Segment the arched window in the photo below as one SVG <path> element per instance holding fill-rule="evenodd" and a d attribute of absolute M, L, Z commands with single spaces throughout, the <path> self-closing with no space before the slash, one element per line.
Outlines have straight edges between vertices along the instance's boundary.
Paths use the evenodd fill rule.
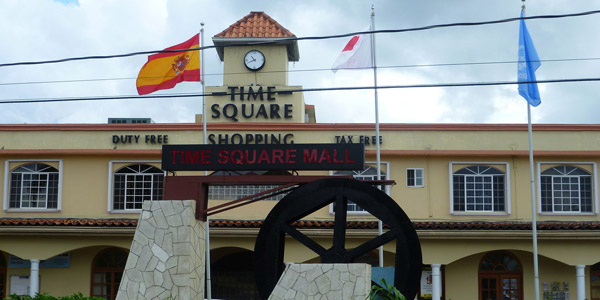
<path fill-rule="evenodd" d="M 453 210 L 459 212 L 502 212 L 506 211 L 505 198 L 505 174 L 500 170 L 490 166 L 478 165 L 463 168 L 453 173 L 452 182 L 453 194 L 452 192 L 453 206 Z"/>
<path fill-rule="evenodd" d="M 596 263 L 590 267 L 590 299 L 593 300 L 600 300 L 600 263 Z"/>
<path fill-rule="evenodd" d="M 583 169 L 572 166 L 556 166 L 546 170 L 541 173 L 540 183 L 541 189 L 541 208 L 542 212 L 579 212 L 592 213 L 592 177 L 590 173 Z"/>
<path fill-rule="evenodd" d="M 41 163 L 32 163 L 16 167 L 10 174 L 10 191 L 9 208 L 28 209 L 57 209 L 58 205 L 59 189 L 59 171 L 54 167 Z"/>
<path fill-rule="evenodd" d="M 125 250 L 118 248 L 107 248 L 96 255 L 92 263 L 91 286 L 91 296 L 95 296 L 111 300 L 115 299 L 124 270 L 128 254 Z"/>
<path fill-rule="evenodd" d="M 333 174 L 335 175 L 352 175 L 354 179 L 361 180 L 377 180 L 377 168 L 374 166 L 366 166 L 366 168 L 362 170 L 356 171 L 338 171 Z M 348 201 L 347 206 L 347 212 L 365 212 L 365 210 L 356 204 L 351 201 Z M 380 180 L 387 180 L 387 174 L 381 170 L 380 175 Z M 385 188 L 383 185 L 381 188 L 385 192 Z M 387 163 L 382 162 L 382 167 Z M 333 210 L 333 204 L 331 204 L 332 208 Z"/>
<path fill-rule="evenodd" d="M 511 253 L 503 251 L 498 251 L 487 254 L 481 261 L 479 267 L 479 300 L 494 300 L 505 299 L 518 300 L 523 299 L 522 290 L 522 268 L 520 262 Z"/>
<path fill-rule="evenodd" d="M 113 188 L 114 186 L 113 197 L 113 210 L 137 210 L 142 208 L 143 201 L 150 200 L 162 200 L 164 172 L 158 168 L 150 165 L 142 164 L 125 166 L 114 173 Z"/>
<path fill-rule="evenodd" d="M 6 289 L 7 275 L 6 277 L 7 270 L 7 266 L 4 254 L 0 250 L 0 299 L 4 299 L 6 296 Z"/>

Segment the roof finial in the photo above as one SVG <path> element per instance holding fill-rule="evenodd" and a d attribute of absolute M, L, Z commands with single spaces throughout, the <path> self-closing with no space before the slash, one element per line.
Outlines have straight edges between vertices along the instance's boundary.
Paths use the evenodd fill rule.
<path fill-rule="evenodd" d="M 374 8 L 374 4 L 372 4 L 371 9 L 372 9 L 372 13 L 371 16 L 374 16 L 375 15 Z"/>
<path fill-rule="evenodd" d="M 525 1 L 527 0 L 521 0 L 522 2 L 522 8 L 521 6 L 523 12 L 525 9 Z"/>

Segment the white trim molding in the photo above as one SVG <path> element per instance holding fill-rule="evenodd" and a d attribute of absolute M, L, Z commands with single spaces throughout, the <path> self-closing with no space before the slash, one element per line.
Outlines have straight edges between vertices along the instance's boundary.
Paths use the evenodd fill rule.
<path fill-rule="evenodd" d="M 536 200 L 537 209 L 537 213 L 541 215 L 549 215 L 558 216 L 562 215 L 567 216 L 574 216 L 597 215 L 599 214 L 598 193 L 598 184 L 597 167 L 597 163 L 593 162 L 570 161 L 541 161 L 537 163 L 536 177 L 537 183 L 536 192 L 537 202 Z M 593 204 L 592 212 L 542 212 L 541 185 L 541 178 L 542 168 L 544 168 L 544 165 L 550 165 L 565 166 L 565 165 L 577 167 L 578 166 L 590 166 L 592 170 L 591 179 L 592 177 L 592 185 L 593 193 L 592 206 Z"/>
<path fill-rule="evenodd" d="M 406 168 L 406 176 L 405 186 L 411 188 L 421 188 L 425 187 L 425 169 L 423 168 Z M 415 178 L 414 177 L 415 183 L 414 185 L 408 185 L 408 171 L 413 169 Z M 419 184 L 417 184 L 417 171 L 420 170 L 421 170 L 422 178 L 421 176 L 422 182 L 419 186 Z"/>
<path fill-rule="evenodd" d="M 8 159 L 5 161 L 4 174 L 4 182 L 3 205 L 3 210 L 6 212 L 33 212 L 37 213 L 44 212 L 57 212 L 61 211 L 62 206 L 63 174 L 63 159 Z M 58 183 L 57 208 L 31 208 L 26 209 L 18 208 L 9 208 L 10 194 L 10 175 L 11 171 L 10 166 L 11 163 L 40 163 L 47 164 L 53 162 L 58 163 L 58 170 L 59 174 Z"/>
<path fill-rule="evenodd" d="M 143 210 L 140 209 L 132 210 L 113 210 L 112 207 L 113 191 L 114 193 L 113 186 L 114 164 L 150 164 L 161 163 L 161 160 L 111 160 L 108 164 L 108 176 L 107 211 L 108 213 L 123 214 L 139 213 Z M 160 168 L 160 166 L 157 167 Z"/>
<path fill-rule="evenodd" d="M 448 179 L 449 185 L 449 192 L 450 214 L 459 216 L 462 215 L 466 215 L 471 216 L 475 215 L 482 216 L 503 216 L 510 215 L 512 211 L 511 200 L 511 175 L 510 163 L 506 162 L 497 162 L 475 161 L 453 161 L 449 163 L 449 175 Z M 454 174 L 453 169 L 454 165 L 458 165 L 473 166 L 477 165 L 500 166 L 505 166 L 505 211 L 501 212 L 454 212 L 453 185 L 453 176 Z"/>

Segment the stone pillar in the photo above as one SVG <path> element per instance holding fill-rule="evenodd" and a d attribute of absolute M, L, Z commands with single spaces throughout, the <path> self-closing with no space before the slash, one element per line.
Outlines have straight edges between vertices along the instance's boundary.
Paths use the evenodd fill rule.
<path fill-rule="evenodd" d="M 31 259 L 30 262 L 30 275 L 29 279 L 30 283 L 30 289 L 29 294 L 31 297 L 35 297 L 35 295 L 39 293 L 39 268 L 40 260 L 38 259 Z"/>
<path fill-rule="evenodd" d="M 295 299 L 333 299 L 356 300 L 363 300 L 367 299 L 371 288 L 371 266 L 367 264 L 352 263 L 354 264 L 288 264 L 268 299 L 272 300 Z"/>
<path fill-rule="evenodd" d="M 441 278 L 441 274 L 440 267 L 441 269 L 441 264 L 433 264 L 431 265 L 432 271 L 432 283 L 433 287 L 432 296 L 432 300 L 441 300 L 442 285 Z"/>
<path fill-rule="evenodd" d="M 585 298 L 585 265 L 576 265 L 576 275 L 577 295 L 577 300 L 584 300 Z"/>
<path fill-rule="evenodd" d="M 116 300 L 160 299 L 193 300 L 204 299 L 205 237 L 205 223 L 195 219 L 195 201 L 191 200 L 183 201 L 145 201 L 142 210 L 117 295 Z"/>

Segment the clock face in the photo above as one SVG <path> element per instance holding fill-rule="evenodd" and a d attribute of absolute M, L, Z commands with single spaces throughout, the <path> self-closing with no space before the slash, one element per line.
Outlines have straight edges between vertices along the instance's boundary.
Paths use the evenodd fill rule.
<path fill-rule="evenodd" d="M 264 66 L 265 62 L 265 57 L 263 53 L 257 50 L 251 50 L 245 55 L 244 60 L 245 66 L 250 70 L 254 71 L 258 71 L 259 70 Z"/>

